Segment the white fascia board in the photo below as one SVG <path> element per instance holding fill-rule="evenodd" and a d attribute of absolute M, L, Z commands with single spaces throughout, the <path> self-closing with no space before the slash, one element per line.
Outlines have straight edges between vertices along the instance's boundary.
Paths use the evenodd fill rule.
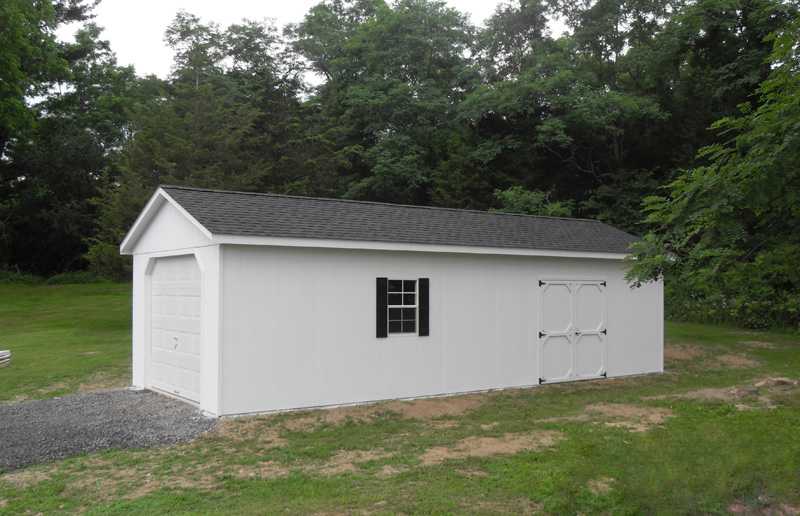
<path fill-rule="evenodd" d="M 160 195 L 162 189 L 158 189 L 153 194 L 138 216 L 131 228 L 129 229 L 120 246 L 120 254 L 125 255 L 131 255 L 133 245 L 138 238 L 143 230 L 149 223 L 164 201 L 164 197 Z"/>
<path fill-rule="evenodd" d="M 253 245 L 287 247 L 297 247 L 397 251 L 472 254 L 551 257 L 601 259 L 610 260 L 623 260 L 630 255 L 623 253 L 586 252 L 554 250 L 545 250 L 473 246 L 399 243 L 368 241 L 325 239 L 247 236 L 223 235 L 214 235 L 212 241 L 217 244 Z"/>
<path fill-rule="evenodd" d="M 210 240 L 214 239 L 212 233 L 201 224 L 178 203 L 162 189 L 158 188 L 145 206 L 128 232 L 120 245 L 120 254 L 125 255 L 132 255 L 134 245 L 164 202 L 169 202 Z"/>

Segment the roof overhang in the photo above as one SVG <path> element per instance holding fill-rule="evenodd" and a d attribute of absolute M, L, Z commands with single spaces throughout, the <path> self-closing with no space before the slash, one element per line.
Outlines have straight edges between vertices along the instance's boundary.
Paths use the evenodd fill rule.
<path fill-rule="evenodd" d="M 162 205 L 168 203 L 173 206 L 210 240 L 213 239 L 212 233 L 201 224 L 165 191 L 161 188 L 158 188 L 147 203 L 128 232 L 120 245 L 120 253 L 123 255 L 132 255 L 136 243 L 145 231 L 154 217 L 158 212 Z"/>
<path fill-rule="evenodd" d="M 213 235 L 212 243 L 218 244 L 251 245 L 285 247 L 297 247 L 343 249 L 389 251 L 471 254 L 573 258 L 616 260 L 623 260 L 630 254 L 624 253 L 590 252 L 562 250 L 549 250 L 476 246 L 443 245 L 370 241 L 300 238 L 223 235 Z"/>

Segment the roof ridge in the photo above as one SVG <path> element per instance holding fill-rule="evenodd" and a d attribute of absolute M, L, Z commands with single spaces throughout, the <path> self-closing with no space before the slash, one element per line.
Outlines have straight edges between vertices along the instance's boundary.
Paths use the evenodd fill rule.
<path fill-rule="evenodd" d="M 604 222 L 595 219 L 576 217 L 571 217 L 539 215 L 470 209 L 466 209 L 432 206 L 405 204 L 360 200 L 284 194 L 279 194 L 271 192 L 253 192 L 195 187 L 165 184 L 158 187 L 166 190 L 167 188 L 175 189 L 230 194 L 236 194 L 273 197 L 296 199 L 349 203 L 412 208 L 459 212 L 476 213 L 490 215 L 498 215 L 528 218 L 549 219 L 590 222 L 601 224 L 612 227 Z"/>

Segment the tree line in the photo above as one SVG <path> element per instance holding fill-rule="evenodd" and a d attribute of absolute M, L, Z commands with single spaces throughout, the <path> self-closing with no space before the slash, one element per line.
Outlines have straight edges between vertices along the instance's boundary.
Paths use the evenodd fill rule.
<path fill-rule="evenodd" d="M 176 56 L 168 78 L 137 76 L 133 68 L 119 65 L 92 16 L 93 0 L 5 0 L 0 11 L 0 268 L 42 275 L 89 268 L 102 276 L 125 279 L 131 263 L 118 255 L 118 243 L 157 184 L 170 184 L 596 218 L 642 236 L 629 277 L 635 282 L 665 276 L 672 316 L 764 326 L 800 324 L 800 176 L 800 75 L 798 2 L 785 0 L 517 0 L 502 4 L 482 26 L 474 25 L 465 14 L 436 0 L 325 0 L 311 9 L 300 22 L 280 30 L 267 22 L 245 20 L 225 28 L 179 11 L 163 37 Z M 54 31 L 64 23 L 80 24 L 73 42 L 58 41 Z M 551 32 L 554 18 L 566 25 L 562 35 Z"/>

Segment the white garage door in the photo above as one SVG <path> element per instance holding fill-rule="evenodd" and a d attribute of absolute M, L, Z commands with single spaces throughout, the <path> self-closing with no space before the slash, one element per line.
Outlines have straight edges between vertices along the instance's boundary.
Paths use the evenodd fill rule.
<path fill-rule="evenodd" d="M 605 281 L 540 281 L 541 294 L 540 301 L 540 330 L 539 334 L 540 348 L 540 382 L 553 382 L 602 377 L 606 375 L 606 336 Z"/>
<path fill-rule="evenodd" d="M 150 365 L 148 377 L 150 386 L 195 402 L 199 402 L 200 379 L 201 305 L 200 271 L 194 256 L 178 256 L 157 259 L 152 272 L 151 291 L 151 342 Z"/>

